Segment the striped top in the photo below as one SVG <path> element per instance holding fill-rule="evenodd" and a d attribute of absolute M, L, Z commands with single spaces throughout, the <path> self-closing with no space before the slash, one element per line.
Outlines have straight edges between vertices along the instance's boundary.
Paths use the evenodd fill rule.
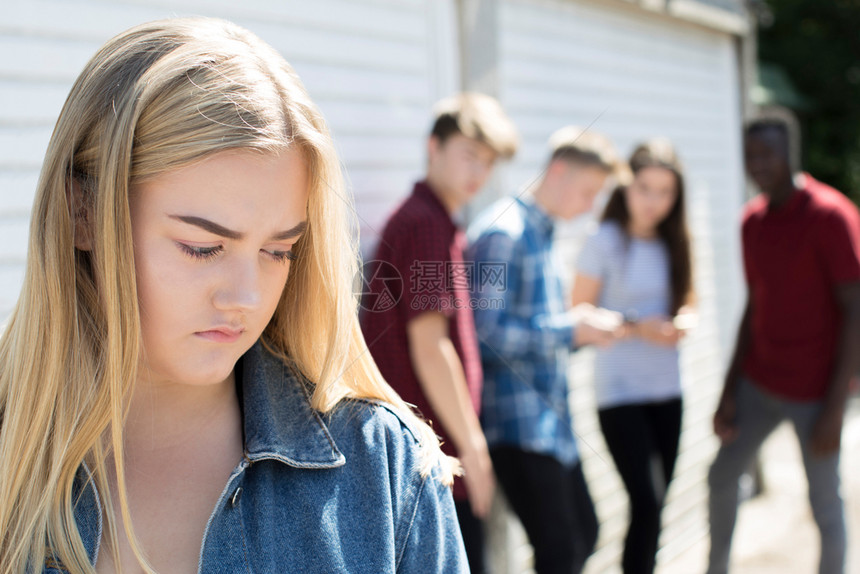
<path fill-rule="evenodd" d="M 616 222 L 604 222 L 588 238 L 578 258 L 576 273 L 601 280 L 601 289 L 598 305 L 642 320 L 657 315 L 668 316 L 671 304 L 670 263 L 668 250 L 661 239 L 645 240 L 628 237 Z M 604 349 L 597 349 L 594 377 L 597 406 L 602 409 L 629 404 L 655 402 L 677 398 L 681 393 L 678 349 L 654 344 L 638 338 L 630 338 Z"/>

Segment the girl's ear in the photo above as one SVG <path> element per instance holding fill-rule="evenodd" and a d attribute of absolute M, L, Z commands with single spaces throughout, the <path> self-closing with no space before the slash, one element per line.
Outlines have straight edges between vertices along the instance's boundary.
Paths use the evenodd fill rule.
<path fill-rule="evenodd" d="M 67 188 L 73 226 L 74 242 L 75 248 L 82 251 L 91 251 L 93 246 L 93 217 L 91 200 L 89 201 L 78 179 L 72 178 L 70 183 Z"/>

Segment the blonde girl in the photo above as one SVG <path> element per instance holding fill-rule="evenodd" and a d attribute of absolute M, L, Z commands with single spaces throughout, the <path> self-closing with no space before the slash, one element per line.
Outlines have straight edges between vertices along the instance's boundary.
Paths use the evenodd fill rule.
<path fill-rule="evenodd" d="M 25 285 L 0 343 L 0 573 L 43 572 L 460 572 L 465 562 L 449 489 L 452 467 L 429 428 L 415 418 L 379 374 L 359 330 L 351 284 L 358 257 L 349 230 L 350 205 L 340 180 L 340 169 L 325 122 L 290 66 L 272 49 L 243 28 L 215 19 L 175 19 L 140 25 L 110 40 L 89 62 L 71 90 L 49 144 L 33 209 Z"/>

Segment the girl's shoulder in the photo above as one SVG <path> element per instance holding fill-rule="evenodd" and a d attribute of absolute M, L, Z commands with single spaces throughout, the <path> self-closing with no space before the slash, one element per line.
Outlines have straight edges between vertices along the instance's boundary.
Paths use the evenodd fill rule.
<path fill-rule="evenodd" d="M 603 255 L 609 256 L 613 255 L 625 246 L 625 233 L 622 227 L 618 222 L 612 221 L 603 221 L 594 225 L 590 230 L 585 244 L 584 249 L 599 251 Z"/>
<path fill-rule="evenodd" d="M 432 450 L 422 443 L 422 436 L 416 426 L 417 422 L 410 418 L 397 407 L 383 400 L 368 398 L 348 398 L 342 400 L 329 412 L 322 417 L 333 439 L 350 464 L 360 467 L 368 466 L 375 468 L 383 467 L 401 474 L 401 478 L 418 481 L 423 480 L 418 470 L 426 462 L 431 462 L 434 469 L 432 474 L 438 477 L 441 471 L 442 455 L 433 456 L 438 449 Z"/>
<path fill-rule="evenodd" d="M 343 399 L 335 408 L 323 417 L 334 440 L 345 457 L 342 490 L 350 500 L 361 499 L 365 509 L 362 523 L 373 523 L 372 514 L 379 509 L 390 507 L 392 516 L 397 572 L 467 572 L 467 564 L 450 487 L 445 479 L 444 466 L 447 462 L 439 449 L 422 444 L 423 434 L 416 428 L 417 420 L 405 415 L 398 407 L 382 400 L 361 398 Z"/>
<path fill-rule="evenodd" d="M 594 233 L 595 235 L 607 242 L 613 242 L 622 241 L 625 237 L 625 231 L 619 222 L 610 220 L 600 221 Z"/>
<path fill-rule="evenodd" d="M 424 444 L 425 436 L 416 427 L 418 420 L 403 413 L 400 408 L 382 400 L 361 398 L 343 400 L 323 418 L 334 441 L 345 459 L 344 474 L 348 482 L 360 481 L 365 496 L 373 496 L 370 491 L 386 490 L 395 508 L 395 515 L 408 516 L 407 522 L 426 528 L 428 524 L 438 522 L 445 531 L 452 527 L 447 522 L 455 515 L 450 485 L 452 461 L 435 445 Z"/>

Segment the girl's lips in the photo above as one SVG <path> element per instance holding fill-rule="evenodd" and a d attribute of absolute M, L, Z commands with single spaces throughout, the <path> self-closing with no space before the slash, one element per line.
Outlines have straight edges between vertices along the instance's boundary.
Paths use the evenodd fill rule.
<path fill-rule="evenodd" d="M 237 330 L 226 328 L 220 328 L 194 333 L 198 336 L 209 341 L 220 343 L 231 343 L 236 341 L 240 338 L 244 331 L 245 330 Z"/>

